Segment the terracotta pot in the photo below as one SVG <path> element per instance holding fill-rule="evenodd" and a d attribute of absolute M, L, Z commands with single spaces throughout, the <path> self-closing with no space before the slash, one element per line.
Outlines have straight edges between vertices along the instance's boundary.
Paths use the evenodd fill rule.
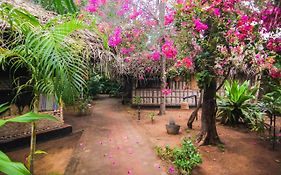
<path fill-rule="evenodd" d="M 175 135 L 179 134 L 180 126 L 181 125 L 171 124 L 167 124 L 166 127 L 167 133 L 170 134 Z"/>

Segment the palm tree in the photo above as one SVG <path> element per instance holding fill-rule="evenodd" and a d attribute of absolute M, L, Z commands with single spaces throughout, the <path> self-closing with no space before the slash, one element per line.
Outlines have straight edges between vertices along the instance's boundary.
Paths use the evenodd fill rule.
<path fill-rule="evenodd" d="M 87 60 L 83 60 L 81 53 L 83 49 L 70 35 L 76 31 L 86 27 L 84 23 L 73 16 L 69 16 L 66 18 L 51 20 L 45 24 L 41 24 L 36 18 L 29 13 L 21 9 L 14 9 L 10 4 L 3 4 L 0 8 L 1 12 L 0 19 L 8 24 L 11 28 L 11 33 L 17 36 L 8 45 L 0 46 L 0 63 L 4 68 L 7 63 L 11 65 L 16 69 L 23 66 L 29 70 L 30 78 L 25 84 L 18 87 L 18 92 L 27 87 L 32 87 L 34 96 L 33 105 L 33 112 L 38 113 L 39 99 L 40 94 L 54 94 L 59 103 L 73 101 L 79 95 L 86 84 L 85 79 L 88 75 L 87 70 Z M 32 131 L 30 151 L 30 170 L 33 175 L 33 165 L 36 140 L 36 125 L 33 121 L 31 131 Z"/>
<path fill-rule="evenodd" d="M 75 13 L 79 10 L 77 6 L 76 5 L 73 0 L 33 0 L 33 2 L 40 4 L 44 7 L 49 10 L 52 10 L 60 14 Z"/>

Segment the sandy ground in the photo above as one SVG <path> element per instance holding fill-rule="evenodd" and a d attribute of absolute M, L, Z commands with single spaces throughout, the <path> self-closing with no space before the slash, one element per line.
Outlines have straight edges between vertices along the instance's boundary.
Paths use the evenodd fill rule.
<path fill-rule="evenodd" d="M 94 102 L 92 115 L 78 117 L 73 115 L 66 115 L 65 120 L 68 123 L 73 125 L 74 131 L 85 130 L 81 136 L 79 133 L 73 135 L 39 144 L 37 148 L 47 151 L 49 155 L 42 155 L 38 156 L 36 166 L 36 175 L 64 174 L 71 175 L 124 175 L 128 174 L 139 175 L 166 175 L 167 168 L 155 155 L 152 147 L 169 145 L 173 147 L 179 144 L 184 137 L 194 138 L 200 128 L 198 120 L 194 124 L 194 130 L 186 130 L 186 122 L 192 110 L 168 109 L 165 116 L 157 116 L 153 125 L 147 115 L 153 111 L 156 115 L 159 110 L 146 109 L 142 110 L 140 122 L 136 118 L 136 110 L 126 106 L 122 106 L 118 99 L 103 98 Z M 203 164 L 194 170 L 192 174 L 199 175 L 281 175 L 281 145 L 279 144 L 276 151 L 271 151 L 271 144 L 267 141 L 263 140 L 260 135 L 249 131 L 245 129 L 232 128 L 218 125 L 218 132 L 221 139 L 225 144 L 222 148 L 207 146 L 200 147 L 199 150 L 203 158 Z M 172 118 L 181 126 L 181 133 L 175 136 L 167 135 L 165 125 Z M 28 152 L 27 147 L 19 150 L 14 151 L 7 153 L 15 160 L 22 161 Z"/>

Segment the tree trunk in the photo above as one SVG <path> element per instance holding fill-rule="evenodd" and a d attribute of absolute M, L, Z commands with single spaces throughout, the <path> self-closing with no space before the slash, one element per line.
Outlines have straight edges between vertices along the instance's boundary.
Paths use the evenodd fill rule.
<path fill-rule="evenodd" d="M 34 175 L 34 159 L 36 148 L 36 123 L 34 122 L 32 122 L 31 131 L 31 136 L 30 149 L 29 164 L 29 169 L 31 174 Z"/>
<path fill-rule="evenodd" d="M 160 30 L 160 37 L 163 37 L 164 20 L 165 10 L 165 3 L 163 1 L 157 0 L 157 4 L 159 8 L 159 12 Z M 163 55 L 161 58 L 161 90 L 166 88 L 166 59 Z M 159 114 L 160 115 L 164 115 L 166 110 L 166 95 L 163 93 L 161 93 L 160 109 Z M 159 49 L 161 49 L 162 43 L 161 41 Z M 161 40 L 162 42 L 162 39 Z"/>
<path fill-rule="evenodd" d="M 217 79 L 213 78 L 212 79 L 209 85 L 208 85 L 204 88 L 203 101 L 202 107 L 201 126 L 201 131 L 198 136 L 197 141 L 200 145 L 216 145 L 221 143 L 216 128 L 216 97 L 215 99 L 216 93 L 216 80 Z"/>
<path fill-rule="evenodd" d="M 261 83 L 262 71 L 260 67 L 258 71 L 260 72 L 255 76 L 255 84 L 254 84 L 257 88 L 258 89 L 255 96 L 256 97 L 254 101 L 255 105 L 258 101 L 260 92 Z"/>
<path fill-rule="evenodd" d="M 29 164 L 29 169 L 32 175 L 34 175 L 34 163 L 36 148 L 36 123 L 34 122 L 32 122 L 31 131 L 31 136 L 30 147 Z M 38 110 L 39 102 L 39 95 L 35 94 L 34 99 L 33 107 L 33 111 L 34 113 L 38 113 L 39 109 Z"/>
<path fill-rule="evenodd" d="M 188 128 L 191 129 L 192 129 L 192 125 L 195 119 L 197 120 L 198 118 L 198 113 L 201 107 L 202 107 L 202 102 L 203 92 L 201 89 L 200 92 L 199 102 L 196 108 L 192 113 L 189 118 L 188 122 L 187 123 Z"/>

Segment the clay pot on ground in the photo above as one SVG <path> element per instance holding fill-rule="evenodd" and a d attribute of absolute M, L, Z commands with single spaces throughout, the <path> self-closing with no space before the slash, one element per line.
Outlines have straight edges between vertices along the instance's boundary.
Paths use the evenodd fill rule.
<path fill-rule="evenodd" d="M 174 121 L 170 121 L 169 124 L 166 125 L 166 129 L 168 134 L 176 135 L 179 134 L 180 126 L 180 125 L 175 124 L 175 122 Z"/>

